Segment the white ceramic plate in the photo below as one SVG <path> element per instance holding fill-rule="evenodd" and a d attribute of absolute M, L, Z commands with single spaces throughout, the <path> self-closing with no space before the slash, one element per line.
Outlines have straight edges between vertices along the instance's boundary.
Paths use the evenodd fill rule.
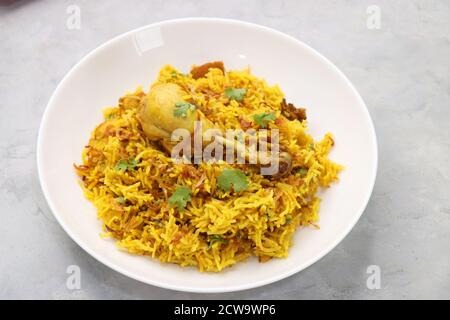
<path fill-rule="evenodd" d="M 373 124 L 363 101 L 348 79 L 331 63 L 320 54 L 296 39 L 266 27 L 232 20 L 195 18 L 162 22 L 131 31 L 115 38 L 96 49 L 79 62 L 63 79 L 52 96 L 42 120 L 39 134 L 37 152 L 39 177 L 44 194 L 54 215 L 65 230 L 81 247 L 98 260 L 120 273 L 149 284 L 177 290 L 199 292 L 226 292 L 258 287 L 287 277 L 309 266 L 334 248 L 349 232 L 358 220 L 368 201 L 375 181 L 377 165 L 377 145 Z M 96 211 L 91 203 L 84 198 L 72 165 L 79 162 L 82 149 L 87 143 L 93 128 L 102 121 L 102 108 L 116 104 L 119 97 L 141 85 L 146 89 L 155 79 L 160 68 L 165 64 L 171 64 L 187 73 L 192 65 L 221 59 L 228 69 L 238 69 L 250 66 L 254 74 L 265 79 L 271 84 L 279 84 L 288 100 L 299 106 L 306 106 L 311 134 L 317 139 L 329 131 L 334 134 L 336 143 L 330 157 L 346 167 L 339 182 L 323 192 L 320 213 L 320 230 L 305 228 L 296 233 L 287 259 L 277 259 L 261 264 L 253 258 L 218 273 L 200 273 L 194 268 L 184 268 L 171 264 L 163 264 L 150 258 L 131 255 L 117 249 L 112 240 L 100 239 L 101 223 L 96 218 Z"/>

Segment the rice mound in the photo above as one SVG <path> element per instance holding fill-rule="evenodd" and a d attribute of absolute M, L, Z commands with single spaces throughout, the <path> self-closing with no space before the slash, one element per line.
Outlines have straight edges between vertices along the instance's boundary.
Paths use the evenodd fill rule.
<path fill-rule="evenodd" d="M 218 69 L 211 69 L 203 78 L 195 79 L 189 74 L 182 74 L 171 66 L 164 66 L 154 84 L 176 83 L 190 93 L 187 98 L 194 102 L 214 124 L 223 129 L 240 129 L 242 123 L 252 123 L 252 115 L 265 112 L 274 112 L 278 119 L 269 123 L 268 128 L 278 129 L 280 133 L 280 145 L 293 156 L 293 169 L 288 176 L 278 179 L 270 179 L 261 175 L 258 169 L 246 164 L 204 163 L 197 165 L 176 163 L 156 144 L 146 139 L 136 115 L 141 102 L 145 94 L 141 88 L 120 98 L 118 106 L 105 109 L 103 122 L 94 129 L 88 144 L 83 150 L 82 165 L 75 165 L 76 172 L 80 176 L 85 195 L 95 206 L 104 226 L 103 236 L 115 238 L 118 246 L 133 254 L 150 256 L 164 262 L 176 263 L 182 266 L 195 266 L 201 271 L 217 272 L 251 256 L 257 256 L 262 263 L 274 257 L 280 258 L 287 257 L 295 230 L 300 226 L 317 226 L 320 199 L 315 195 L 319 187 L 327 187 L 337 179 L 341 166 L 329 160 L 327 156 L 334 143 L 331 134 L 326 134 L 322 140 L 315 142 L 307 132 L 307 121 L 289 120 L 280 116 L 284 95 L 278 86 L 270 86 L 263 80 L 256 77 L 248 70 L 223 72 Z M 217 178 L 224 168 L 238 168 L 244 172 L 249 182 L 248 189 L 239 193 L 221 191 L 217 185 Z M 169 205 L 168 200 L 178 186 L 187 186 L 193 195 L 183 211 Z M 223 97 L 224 89 L 231 87 L 246 88 L 247 92 L 244 100 L 240 102 Z M 117 164 L 124 159 L 134 159 L 133 170 L 117 170 Z"/>

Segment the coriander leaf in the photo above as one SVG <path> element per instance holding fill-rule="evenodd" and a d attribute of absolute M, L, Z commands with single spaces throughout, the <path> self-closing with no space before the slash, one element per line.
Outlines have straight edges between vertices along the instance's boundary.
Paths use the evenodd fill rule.
<path fill-rule="evenodd" d="M 169 204 L 172 206 L 177 206 L 178 210 L 183 210 L 186 206 L 187 202 L 191 200 L 191 190 L 184 186 L 180 186 L 182 187 L 178 187 L 169 199 Z"/>
<path fill-rule="evenodd" d="M 219 188 L 225 191 L 230 191 L 232 186 L 235 192 L 239 192 L 248 188 L 248 183 L 246 175 L 242 171 L 238 169 L 224 169 L 219 176 L 217 180 Z"/>
<path fill-rule="evenodd" d="M 272 121 L 276 119 L 276 117 L 274 113 L 260 113 L 262 114 L 257 114 L 253 115 L 253 118 L 255 122 L 263 128 L 266 128 L 269 121 Z"/>
<path fill-rule="evenodd" d="M 208 247 L 211 248 L 214 243 L 218 242 L 223 244 L 227 244 L 228 242 L 227 240 L 222 238 L 221 236 L 217 235 L 212 235 L 210 238 Z"/>
<path fill-rule="evenodd" d="M 119 204 L 123 204 L 127 201 L 126 200 L 123 196 L 119 196 L 121 197 L 116 198 L 116 200 Z"/>
<path fill-rule="evenodd" d="M 182 77 L 187 75 L 186 74 L 179 72 L 175 70 L 174 70 L 170 73 L 172 78 L 177 78 L 178 76 Z"/>
<path fill-rule="evenodd" d="M 116 164 L 115 169 L 119 171 L 121 170 L 125 171 L 126 170 L 133 170 L 137 167 L 138 163 L 138 162 L 136 159 L 132 158 L 131 157 L 128 161 L 123 159 L 119 160 L 120 161 Z"/>
<path fill-rule="evenodd" d="M 308 169 L 304 168 L 300 168 L 297 172 L 298 173 L 302 176 L 306 176 L 308 172 Z"/>
<path fill-rule="evenodd" d="M 124 171 L 127 170 L 128 166 L 128 162 L 125 160 L 122 159 L 116 164 L 115 169 L 119 171 L 122 170 Z"/>
<path fill-rule="evenodd" d="M 292 222 L 292 216 L 288 215 L 287 215 L 285 219 L 285 224 L 291 224 Z"/>
<path fill-rule="evenodd" d="M 151 223 L 152 222 L 160 226 L 164 225 L 163 224 L 162 220 L 158 219 L 151 219 Z"/>
<path fill-rule="evenodd" d="M 130 158 L 128 162 L 128 168 L 129 170 L 133 170 L 137 167 L 138 161 L 134 158 Z"/>
<path fill-rule="evenodd" d="M 180 101 L 182 102 L 177 102 L 175 105 L 175 110 L 174 108 L 173 115 L 176 117 L 180 117 L 184 118 L 187 116 L 187 112 L 190 111 L 194 111 L 196 108 L 196 106 L 188 102 Z"/>
<path fill-rule="evenodd" d="M 232 100 L 236 100 L 236 101 L 240 102 L 243 100 L 247 90 L 244 88 L 226 88 L 224 92 L 225 96 Z"/>
<path fill-rule="evenodd" d="M 314 150 L 314 143 L 310 143 L 309 145 L 309 149 Z"/>

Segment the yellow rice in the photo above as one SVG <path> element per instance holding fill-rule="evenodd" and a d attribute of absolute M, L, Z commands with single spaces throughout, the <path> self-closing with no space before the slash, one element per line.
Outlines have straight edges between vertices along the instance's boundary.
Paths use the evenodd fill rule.
<path fill-rule="evenodd" d="M 334 142 L 330 133 L 316 143 L 307 133 L 306 121 L 269 122 L 269 128 L 280 129 L 280 143 L 293 157 L 293 170 L 289 176 L 279 179 L 269 179 L 260 175 L 258 171 L 247 166 L 222 163 L 203 163 L 199 165 L 177 164 L 156 145 L 146 138 L 136 117 L 137 109 L 145 93 L 139 88 L 133 93 L 127 94 L 119 100 L 118 106 L 104 110 L 105 119 L 93 132 L 90 140 L 83 152 L 82 165 L 76 167 L 85 195 L 95 206 L 104 225 L 104 235 L 117 239 L 117 245 L 133 254 L 150 256 L 164 262 L 176 263 L 182 266 L 196 266 L 199 270 L 216 272 L 254 255 L 263 262 L 273 257 L 280 258 L 287 257 L 293 234 L 299 226 L 317 226 L 320 199 L 314 195 L 319 187 L 327 187 L 336 180 L 341 167 L 328 159 L 327 155 Z M 222 72 L 218 69 L 211 69 L 205 77 L 195 80 L 189 75 L 181 74 L 170 66 L 164 66 L 154 84 L 177 83 L 189 92 L 189 99 L 204 110 L 210 110 L 207 117 L 222 129 L 239 129 L 241 118 L 252 121 L 252 115 L 264 112 L 273 112 L 280 117 L 280 104 L 285 96 L 278 86 L 270 86 L 264 81 L 252 75 L 249 70 Z M 239 193 L 219 191 L 216 185 L 216 179 L 222 170 L 230 167 L 240 168 L 247 176 L 249 181 L 249 189 Z M 192 198 L 183 211 L 168 205 L 168 199 L 178 186 L 186 186 L 192 191 Z M 222 96 L 226 87 L 247 88 L 246 98 L 241 102 L 230 101 Z M 138 163 L 136 170 L 115 170 L 116 164 L 123 158 L 135 158 Z M 211 242 L 211 236 L 219 236 L 223 241 Z M 299 172 L 298 168 L 304 168 L 308 171 Z"/>

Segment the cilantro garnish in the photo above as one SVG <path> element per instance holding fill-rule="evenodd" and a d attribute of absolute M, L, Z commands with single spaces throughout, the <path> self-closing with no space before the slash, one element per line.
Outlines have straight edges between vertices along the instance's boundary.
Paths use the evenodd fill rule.
<path fill-rule="evenodd" d="M 123 159 L 119 160 L 115 167 L 116 170 L 121 171 L 129 170 L 133 170 L 137 167 L 138 163 L 138 162 L 136 159 L 132 158 L 131 157 L 128 161 Z"/>
<path fill-rule="evenodd" d="M 269 121 L 272 121 L 276 119 L 276 117 L 274 113 L 260 113 L 262 114 L 257 114 L 253 115 L 253 118 L 255 122 L 263 128 L 266 128 Z"/>
<path fill-rule="evenodd" d="M 209 244 L 208 247 L 211 248 L 214 243 L 219 242 L 217 243 L 227 244 L 228 242 L 227 240 L 222 238 L 221 236 L 217 235 L 212 235 L 209 240 Z"/>
<path fill-rule="evenodd" d="M 288 215 L 287 215 L 285 219 L 285 223 L 287 224 L 291 224 L 292 222 L 292 216 Z"/>
<path fill-rule="evenodd" d="M 188 102 L 180 101 L 182 102 L 177 102 L 175 105 L 175 110 L 174 108 L 173 115 L 176 117 L 180 117 L 184 118 L 187 116 L 187 112 L 189 111 L 193 112 L 196 108 L 196 106 Z"/>
<path fill-rule="evenodd" d="M 128 162 L 127 161 L 122 159 L 123 160 L 121 160 L 116 164 L 115 169 L 118 170 L 127 170 L 128 166 Z"/>
<path fill-rule="evenodd" d="M 178 77 L 178 76 L 183 77 L 181 76 L 186 76 L 186 74 L 179 72 L 175 70 L 173 70 L 170 74 L 172 79 L 173 77 L 174 79 Z"/>
<path fill-rule="evenodd" d="M 151 223 L 152 222 L 158 225 L 158 226 L 162 226 L 163 223 L 162 220 L 158 219 L 151 219 Z"/>
<path fill-rule="evenodd" d="M 236 100 L 236 101 L 240 102 L 243 100 L 247 90 L 244 88 L 226 88 L 224 92 L 225 96 L 232 100 Z"/>
<path fill-rule="evenodd" d="M 224 169 L 219 176 L 217 180 L 219 188 L 220 188 L 224 191 L 230 191 L 232 186 L 235 192 L 239 192 L 248 188 L 248 181 L 246 176 L 241 170 L 237 169 Z"/>
<path fill-rule="evenodd" d="M 297 172 L 298 173 L 302 176 L 306 176 L 308 172 L 308 169 L 304 168 L 300 168 Z"/>
<path fill-rule="evenodd" d="M 128 165 L 128 169 L 133 170 L 136 168 L 138 163 L 136 159 L 135 158 L 131 158 L 130 160 L 129 158 Z"/>
<path fill-rule="evenodd" d="M 172 206 L 177 206 L 178 210 L 183 210 L 186 206 L 187 202 L 191 200 L 191 190 L 188 188 L 184 186 L 179 186 L 175 191 L 169 199 L 169 204 Z"/>
<path fill-rule="evenodd" d="M 119 196 L 121 197 L 116 198 L 116 200 L 119 204 L 123 204 L 127 201 L 126 200 L 123 196 Z"/>

